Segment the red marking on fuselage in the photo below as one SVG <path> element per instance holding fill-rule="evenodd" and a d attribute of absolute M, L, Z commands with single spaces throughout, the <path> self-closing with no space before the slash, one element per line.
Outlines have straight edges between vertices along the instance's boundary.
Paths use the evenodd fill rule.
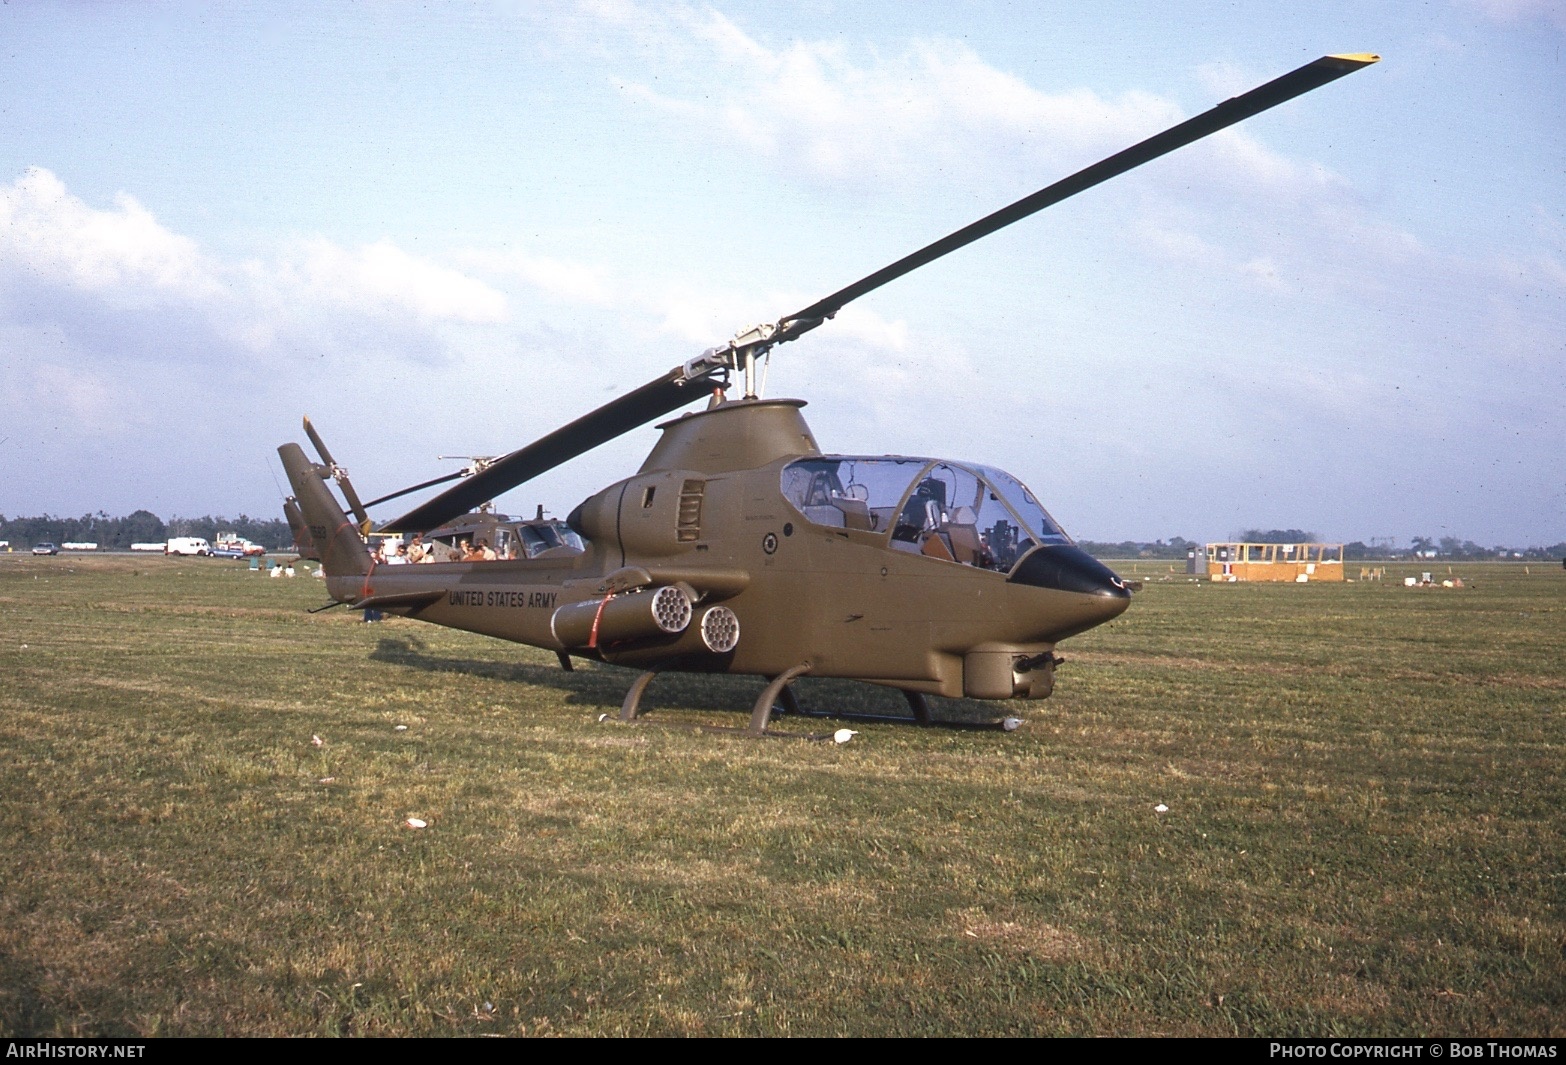
<path fill-rule="evenodd" d="M 600 601 L 591 628 L 588 649 L 597 649 L 599 628 L 602 615 L 607 603 L 614 596 L 610 594 Z"/>

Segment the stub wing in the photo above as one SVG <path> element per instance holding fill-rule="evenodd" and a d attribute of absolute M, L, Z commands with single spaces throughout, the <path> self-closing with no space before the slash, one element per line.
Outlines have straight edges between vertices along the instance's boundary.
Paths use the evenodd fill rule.
<path fill-rule="evenodd" d="M 446 594 L 444 589 L 431 589 L 420 591 L 372 595 L 351 603 L 351 609 L 391 609 L 404 608 L 416 613 L 438 601 Z"/>

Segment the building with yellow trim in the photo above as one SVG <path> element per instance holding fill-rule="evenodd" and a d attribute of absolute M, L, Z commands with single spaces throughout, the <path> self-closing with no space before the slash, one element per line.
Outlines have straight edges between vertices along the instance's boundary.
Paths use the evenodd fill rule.
<path fill-rule="evenodd" d="M 1345 580 L 1342 543 L 1207 543 L 1205 547 L 1205 573 L 1212 581 L 1280 581 L 1300 583 Z"/>

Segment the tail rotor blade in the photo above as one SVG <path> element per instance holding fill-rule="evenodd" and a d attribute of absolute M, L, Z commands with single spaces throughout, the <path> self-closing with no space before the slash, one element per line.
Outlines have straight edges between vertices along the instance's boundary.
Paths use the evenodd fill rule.
<path fill-rule="evenodd" d="M 351 511 L 362 529 L 369 529 L 370 523 L 365 505 L 361 503 L 345 471 L 336 464 L 322 439 L 307 416 L 303 420 L 304 429 L 325 465 L 330 468 L 335 479 L 341 488 Z"/>

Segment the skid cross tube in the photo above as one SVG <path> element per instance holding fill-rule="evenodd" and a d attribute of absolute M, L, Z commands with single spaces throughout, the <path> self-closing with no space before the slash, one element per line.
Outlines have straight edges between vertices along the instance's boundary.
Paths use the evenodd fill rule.
<path fill-rule="evenodd" d="M 633 722 L 637 720 L 641 713 L 640 703 L 652 681 L 658 676 L 659 670 L 653 669 L 644 672 L 638 676 L 629 689 L 624 699 L 619 717 L 622 722 Z"/>
<path fill-rule="evenodd" d="M 793 680 L 808 673 L 812 667 L 808 661 L 789 669 L 772 680 L 758 698 L 754 706 L 748 731 L 753 735 L 761 735 L 765 733 L 774 707 L 781 694 Z"/>

